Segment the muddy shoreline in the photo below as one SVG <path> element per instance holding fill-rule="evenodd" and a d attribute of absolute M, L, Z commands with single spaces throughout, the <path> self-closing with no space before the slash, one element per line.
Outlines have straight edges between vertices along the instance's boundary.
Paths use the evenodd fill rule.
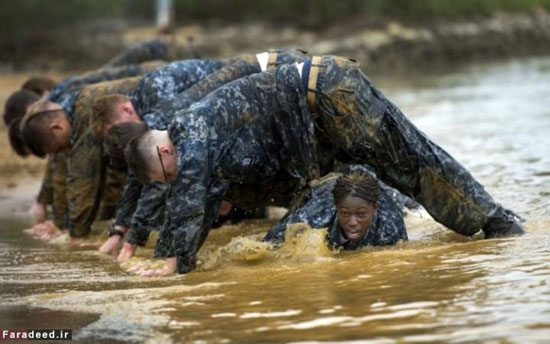
<path fill-rule="evenodd" d="M 186 45 L 189 37 L 193 38 L 193 46 L 201 57 L 212 57 L 229 56 L 281 47 L 303 49 L 312 54 L 332 54 L 348 56 L 357 59 L 368 70 L 392 71 L 396 69 L 419 68 L 431 68 L 435 65 L 446 65 L 482 59 L 490 59 L 515 56 L 550 54 L 550 12 L 540 9 L 528 14 L 514 14 L 496 13 L 490 18 L 467 21 L 433 22 L 422 25 L 390 21 L 382 25 L 362 23 L 357 20 L 335 24 L 320 30 L 311 30 L 265 23 L 230 24 L 211 23 L 178 27 L 172 35 L 161 36 L 155 28 L 118 23 L 97 25 L 69 32 L 46 32 L 34 35 L 16 44 L 8 39 L 0 40 L 2 60 L 1 68 L 12 71 L 81 70 L 93 68 L 100 65 L 119 52 L 140 41 L 160 38 L 178 41 Z M 75 40 L 75 34 L 80 38 Z"/>

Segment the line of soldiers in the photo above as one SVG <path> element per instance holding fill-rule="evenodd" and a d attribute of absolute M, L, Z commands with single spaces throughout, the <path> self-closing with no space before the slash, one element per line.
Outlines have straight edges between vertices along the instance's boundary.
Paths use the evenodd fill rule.
<path fill-rule="evenodd" d="M 44 209 L 41 205 L 52 204 L 54 222 L 35 226 L 35 231 L 49 237 L 67 229 L 74 244 L 88 236 L 93 220 L 114 217 L 114 223 L 100 252 L 118 255 L 119 262 L 130 258 L 138 246 L 144 246 L 152 230 L 161 230 L 153 256 L 167 260 L 164 268 L 142 272 L 148 274 L 186 273 L 195 268 L 197 253 L 211 230 L 228 218 L 235 222 L 244 218 L 263 216 L 267 205 L 284 206 L 290 210 L 267 234 L 263 240 L 281 243 L 287 224 L 305 222 L 316 228 L 329 227 L 328 243 L 343 249 L 354 249 L 367 245 L 388 245 L 407 238 L 401 206 L 419 202 L 436 220 L 455 232 L 470 236 L 483 229 L 486 238 L 524 233 L 519 217 L 496 202 L 465 168 L 412 124 L 372 83 L 353 60 L 335 56 L 308 56 L 304 51 L 276 50 L 224 59 L 184 59 L 167 51 L 181 51 L 155 41 L 131 49 L 98 70 L 70 78 L 54 85 L 49 94 L 21 97 L 22 90 L 15 93 L 6 104 L 5 119 L 9 118 L 10 141 L 17 153 L 48 157 L 48 167 L 35 208 Z M 155 59 L 172 59 L 176 62 L 150 62 Z"/>

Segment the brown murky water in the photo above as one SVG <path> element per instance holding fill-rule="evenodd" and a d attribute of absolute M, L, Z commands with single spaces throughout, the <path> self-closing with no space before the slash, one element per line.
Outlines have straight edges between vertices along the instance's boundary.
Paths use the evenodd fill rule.
<path fill-rule="evenodd" d="M 461 67 L 443 74 L 390 78 L 379 76 L 372 77 L 396 104 L 424 131 L 462 162 L 500 202 L 522 214 L 527 220 L 528 235 L 518 238 L 484 240 L 462 237 L 436 224 L 424 213 L 411 213 L 405 218 L 411 241 L 393 247 L 370 249 L 348 253 L 332 253 L 325 249 L 321 232 L 309 231 L 294 244 L 276 252 L 256 241 L 272 222 L 251 221 L 239 226 L 227 226 L 212 233 L 200 255 L 199 270 L 188 275 L 165 278 L 136 277 L 108 258 L 100 256 L 91 248 L 68 248 L 63 237 L 52 243 L 43 243 L 32 239 L 22 231 L 30 226 L 30 220 L 20 214 L 25 205 L 5 206 L 0 224 L 0 328 L 73 328 L 73 338 L 83 342 L 221 342 L 290 342 L 449 343 L 467 342 L 512 343 L 550 343 L 550 137 L 550 58 L 532 58 L 505 62 Z M 147 264 L 151 249 L 140 251 L 136 261 Z M 4 190 L 2 204 L 18 196 Z"/>

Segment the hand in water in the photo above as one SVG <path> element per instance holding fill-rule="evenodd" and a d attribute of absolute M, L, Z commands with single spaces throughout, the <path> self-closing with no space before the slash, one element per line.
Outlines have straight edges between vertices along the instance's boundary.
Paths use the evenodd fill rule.
<path fill-rule="evenodd" d="M 120 247 L 123 241 L 123 238 L 119 235 L 113 235 L 108 238 L 108 240 L 99 248 L 99 252 L 104 253 L 102 254 L 112 255 L 114 256 L 118 254 L 121 247 Z M 128 231 L 128 227 L 119 226 L 115 226 L 115 229 L 121 231 L 125 233 Z"/>
<path fill-rule="evenodd" d="M 126 242 L 122 247 L 120 253 L 117 258 L 117 261 L 120 263 L 124 262 L 133 257 L 137 248 L 137 244 L 131 244 Z"/>
<path fill-rule="evenodd" d="M 55 226 L 52 221 L 45 221 L 47 222 L 40 223 L 36 225 L 32 228 L 32 235 L 43 240 L 48 240 L 58 236 L 64 233 L 64 231 Z"/>
<path fill-rule="evenodd" d="M 38 202 L 36 197 L 34 197 L 31 206 L 29 210 L 29 214 L 34 218 L 35 224 L 43 223 L 46 219 L 46 211 L 47 213 L 46 205 L 44 205 Z"/>
<path fill-rule="evenodd" d="M 175 257 L 173 258 L 167 258 L 165 262 L 165 265 L 161 268 L 147 269 L 147 268 L 136 271 L 138 275 L 146 277 L 161 276 L 167 276 L 175 273 L 176 271 L 176 259 Z"/>

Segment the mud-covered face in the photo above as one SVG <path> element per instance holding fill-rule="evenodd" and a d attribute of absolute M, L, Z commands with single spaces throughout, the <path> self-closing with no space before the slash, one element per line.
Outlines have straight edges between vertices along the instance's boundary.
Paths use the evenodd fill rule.
<path fill-rule="evenodd" d="M 372 220 L 378 209 L 377 204 L 351 195 L 348 195 L 337 204 L 336 204 L 338 215 L 338 221 L 343 233 L 347 239 L 355 242 L 361 240 L 366 234 L 372 222 Z"/>

